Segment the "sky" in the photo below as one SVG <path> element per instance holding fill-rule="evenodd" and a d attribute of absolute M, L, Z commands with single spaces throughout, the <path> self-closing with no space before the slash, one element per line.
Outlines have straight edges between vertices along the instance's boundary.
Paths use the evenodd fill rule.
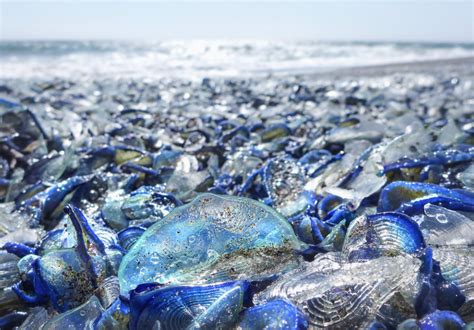
<path fill-rule="evenodd" d="M 108 1 L 63 1 L 59 2 L 37 1 L 14 1 L 0 0 L 0 39 L 5 40 L 83 39 L 90 40 L 100 39 L 141 40 L 201 39 L 255 39 L 274 40 L 397 41 L 427 41 L 474 42 L 474 1 L 385 1 L 365 1 L 259 2 L 251 1 L 229 2 L 220 1 L 206 2 L 192 1 L 184 2 L 130 1 L 126 2 Z"/>

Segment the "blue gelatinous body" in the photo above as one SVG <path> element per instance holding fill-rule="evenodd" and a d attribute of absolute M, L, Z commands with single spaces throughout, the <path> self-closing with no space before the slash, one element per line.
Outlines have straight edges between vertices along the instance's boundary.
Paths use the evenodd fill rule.
<path fill-rule="evenodd" d="M 307 329 L 309 325 L 307 316 L 300 311 L 296 306 L 284 300 L 276 299 L 264 304 L 249 308 L 242 313 L 238 324 L 238 328 L 246 330 L 255 329 L 268 329 L 291 330 L 302 330 Z"/>
<path fill-rule="evenodd" d="M 463 329 L 465 323 L 463 321 L 459 315 L 454 312 L 450 311 L 436 311 L 427 315 L 421 319 L 418 323 L 421 330 L 437 330 L 452 329 L 454 330 L 459 329 L 459 330 Z"/>
<path fill-rule="evenodd" d="M 50 320 L 44 325 L 43 329 L 49 329 L 60 330 L 67 329 L 72 327 L 75 329 L 94 329 L 94 325 L 96 321 L 101 315 L 104 311 L 104 310 L 99 300 L 96 296 L 92 296 L 88 301 L 81 305 L 75 308 L 64 313 L 58 315 Z"/>
<path fill-rule="evenodd" d="M 207 283 L 234 279 L 244 275 L 249 278 L 263 276 L 269 269 L 280 269 L 287 263 L 295 261 L 294 251 L 305 246 L 296 237 L 290 224 L 281 216 L 272 209 L 259 202 L 245 198 L 206 194 L 202 194 L 188 204 L 175 209 L 163 219 L 149 228 L 134 245 L 124 258 L 120 266 L 119 273 L 122 293 L 125 294 L 139 284 L 152 282 L 177 284 L 182 283 Z"/>
<path fill-rule="evenodd" d="M 148 186 L 144 186 L 139 189 L 131 193 L 129 197 L 124 202 L 121 207 L 123 213 L 129 220 L 155 221 L 162 218 L 176 207 L 182 205 L 182 202 L 176 198 L 171 194 L 161 192 L 160 189 Z"/>
<path fill-rule="evenodd" d="M 273 158 L 263 167 L 262 176 L 264 182 L 264 186 L 270 202 L 273 207 L 284 216 L 291 217 L 303 212 L 308 206 L 312 206 L 316 200 L 315 194 L 309 191 L 304 191 L 304 185 L 306 180 L 302 166 L 294 159 L 290 157 Z"/>
<path fill-rule="evenodd" d="M 442 187 L 434 184 L 411 182 L 397 181 L 386 186 L 381 192 L 378 205 L 378 212 L 394 211 L 401 212 L 410 215 L 423 212 L 423 206 L 429 203 L 439 205 L 450 209 L 474 212 L 474 193 L 462 190 L 454 190 Z"/>
<path fill-rule="evenodd" d="M 461 145 L 456 148 L 436 151 L 431 154 L 427 155 L 423 157 L 413 159 L 407 158 L 403 158 L 394 163 L 389 164 L 384 166 L 384 173 L 385 173 L 399 169 L 408 168 L 418 168 L 430 165 L 445 165 L 464 162 L 471 162 L 474 158 L 474 147 L 469 146 L 465 145 Z"/>
<path fill-rule="evenodd" d="M 350 224 L 344 241 L 343 252 L 350 260 L 369 259 L 377 258 L 381 256 L 391 256 L 403 254 L 415 254 L 421 251 L 426 246 L 421 232 L 416 222 L 404 214 L 394 213 L 381 213 L 372 215 L 359 217 Z"/>
<path fill-rule="evenodd" d="M 62 211 L 66 203 L 72 198 L 72 194 L 77 188 L 91 180 L 92 176 L 76 176 L 61 182 L 41 192 L 21 203 L 19 207 L 26 209 L 29 212 L 33 214 L 33 223 L 39 222 L 51 217 L 53 218 L 58 216 Z"/>
<path fill-rule="evenodd" d="M 109 250 L 104 243 L 92 229 L 87 220 L 80 210 L 72 206 L 67 206 L 66 211 L 70 216 L 76 236 L 75 248 L 66 248 L 56 247 L 43 253 L 41 257 L 30 258 L 31 254 L 21 259 L 19 265 L 23 265 L 26 279 L 16 284 L 13 288 L 20 298 L 30 303 L 34 303 L 49 300 L 57 310 L 64 311 L 77 306 L 82 303 L 91 296 L 108 274 L 114 271 L 114 264 L 120 262 L 114 259 L 121 254 Z M 26 283 L 32 290 L 25 288 Z"/>
<path fill-rule="evenodd" d="M 205 329 L 228 328 L 237 320 L 239 312 L 242 310 L 244 303 L 248 298 L 249 283 L 245 281 L 238 281 L 202 286 L 181 286 L 161 287 L 160 285 L 148 284 L 140 285 L 130 293 L 130 306 L 131 314 L 130 329 L 142 329 L 147 328 L 154 324 L 158 324 L 162 329 Z"/>

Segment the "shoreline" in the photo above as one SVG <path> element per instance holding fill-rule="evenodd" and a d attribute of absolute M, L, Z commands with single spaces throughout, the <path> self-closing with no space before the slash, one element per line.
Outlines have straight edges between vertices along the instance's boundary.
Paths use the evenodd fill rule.
<path fill-rule="evenodd" d="M 382 76 L 396 74 L 419 73 L 424 73 L 435 74 L 441 71 L 446 72 L 446 70 L 451 71 L 455 71 L 460 70 L 459 74 L 466 75 L 474 75 L 474 56 L 467 57 L 448 59 L 421 61 L 405 62 L 365 66 L 345 68 L 341 68 L 317 73 L 310 73 L 298 75 L 287 75 L 287 77 L 294 76 L 300 78 L 311 78 L 309 79 L 332 78 L 337 79 Z"/>
<path fill-rule="evenodd" d="M 373 65 L 340 69 L 334 71 L 333 73 L 343 74 L 345 73 L 362 75 L 360 74 L 379 74 L 383 72 L 387 74 L 395 73 L 418 72 L 424 72 L 428 69 L 442 69 L 442 70 L 465 66 L 470 69 L 471 72 L 474 72 L 474 55 L 469 57 L 466 57 L 447 59 L 420 61 L 393 63 L 389 64 Z"/>
<path fill-rule="evenodd" d="M 449 71 L 460 71 L 456 74 L 465 75 L 474 75 L 474 56 L 454 58 L 393 63 L 358 66 L 319 69 L 311 68 L 307 72 L 303 72 L 299 69 L 294 72 L 256 72 L 244 74 L 239 74 L 227 76 L 223 75 L 212 76 L 204 74 L 194 77 L 185 78 L 181 76 L 171 76 L 173 75 L 153 77 L 143 76 L 123 75 L 119 74 L 102 76 L 98 75 L 94 76 L 82 75 L 61 76 L 29 77 L 2 77 L 0 71 L 0 81 L 4 82 L 13 81 L 50 81 L 54 80 L 73 81 L 91 81 L 112 80 L 155 81 L 170 80 L 186 82 L 193 81 L 198 82 L 205 78 L 218 81 L 227 80 L 270 80 L 299 79 L 307 80 L 332 79 L 353 79 L 363 77 L 371 77 L 412 73 L 421 74 L 425 73 L 432 74 Z"/>

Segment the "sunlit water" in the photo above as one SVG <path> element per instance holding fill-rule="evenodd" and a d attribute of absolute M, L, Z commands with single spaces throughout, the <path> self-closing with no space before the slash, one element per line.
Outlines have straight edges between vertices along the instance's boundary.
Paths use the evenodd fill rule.
<path fill-rule="evenodd" d="M 199 79 L 206 77 L 257 76 L 270 74 L 309 73 L 325 71 L 339 68 L 453 58 L 474 56 L 474 44 L 426 43 L 309 42 L 232 41 L 197 41 L 151 42 L 65 41 L 42 41 L 30 42 L 4 41 L 0 42 L 0 78 L 47 78 L 54 77 L 74 79 L 95 77 L 108 78 L 128 77 L 153 79 L 170 78 Z"/>

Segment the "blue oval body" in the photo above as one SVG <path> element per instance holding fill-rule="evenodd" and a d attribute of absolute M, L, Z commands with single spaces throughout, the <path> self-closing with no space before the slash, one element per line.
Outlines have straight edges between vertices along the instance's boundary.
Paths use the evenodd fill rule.
<path fill-rule="evenodd" d="M 474 193 L 468 191 L 458 190 L 453 190 L 432 184 L 424 183 L 397 181 L 386 186 L 381 192 L 378 205 L 378 212 L 396 211 L 410 215 L 422 213 L 424 205 L 429 203 L 439 205 L 450 209 L 474 212 Z"/>
<path fill-rule="evenodd" d="M 180 286 L 162 287 L 157 284 L 144 284 L 131 291 L 130 298 L 131 319 L 130 324 L 130 329 L 148 329 L 157 324 L 164 329 L 219 329 L 228 328 L 236 321 L 245 301 L 248 297 L 249 283 L 245 281 L 238 281 L 202 286 Z"/>
<path fill-rule="evenodd" d="M 201 194 L 190 203 L 174 210 L 166 217 L 146 230 L 125 256 L 120 266 L 119 273 L 122 294 L 126 294 L 140 284 L 155 282 L 165 284 L 191 284 L 219 282 L 244 277 L 252 279 L 265 276 L 270 269 L 272 274 L 297 260 L 294 251 L 302 248 L 306 245 L 297 239 L 290 224 L 280 215 L 272 209 L 259 202 L 246 198 L 205 194 Z"/>
<path fill-rule="evenodd" d="M 284 300 L 276 299 L 264 304 L 249 308 L 243 312 L 237 327 L 244 330 L 258 329 L 293 330 L 303 330 L 308 328 L 309 324 L 306 316 L 294 305 Z"/>
<path fill-rule="evenodd" d="M 381 256 L 394 256 L 402 254 L 415 254 L 422 251 L 426 246 L 421 232 L 416 222 L 404 214 L 394 213 L 380 213 L 372 215 L 364 216 L 360 217 L 353 221 L 349 227 L 344 241 L 343 252 L 349 260 L 360 260 L 377 258 Z"/>
<path fill-rule="evenodd" d="M 465 323 L 463 321 L 455 312 L 449 311 L 439 311 L 439 310 L 427 315 L 421 319 L 418 323 L 421 330 L 438 330 L 451 329 L 455 330 L 459 329 L 459 330 L 463 329 Z"/>

